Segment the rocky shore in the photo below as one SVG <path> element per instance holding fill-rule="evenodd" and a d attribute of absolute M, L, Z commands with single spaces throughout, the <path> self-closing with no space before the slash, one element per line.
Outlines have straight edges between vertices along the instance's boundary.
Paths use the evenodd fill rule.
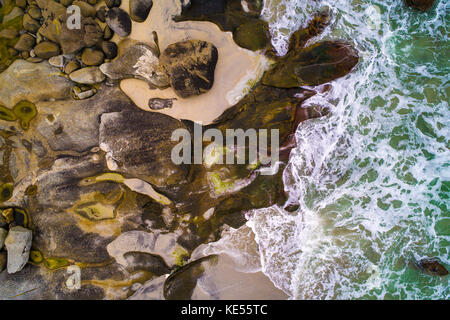
<path fill-rule="evenodd" d="M 331 110 L 324 106 L 303 107 L 304 102 L 319 92 L 329 90 L 334 80 L 347 75 L 358 65 L 359 53 L 352 45 L 339 39 L 319 42 L 310 41 L 330 25 L 330 11 L 325 8 L 312 17 L 308 25 L 292 35 L 288 54 L 279 57 L 271 46 L 268 24 L 260 18 L 263 0 L 182 1 L 174 0 L 86 0 L 1 0 L 0 19 L 0 101 L 1 187 L 0 246 L 0 297 L 34 299 L 179 299 L 232 297 L 201 289 L 197 279 L 204 279 L 223 287 L 241 277 L 226 254 L 209 255 L 203 246 L 220 239 L 225 229 L 243 227 L 247 210 L 278 205 L 288 210 L 296 210 L 286 200 L 283 182 L 283 169 L 295 144 L 293 134 L 301 121 L 328 115 Z M 185 129 L 193 133 L 194 121 L 203 123 L 203 131 L 213 127 L 225 133 L 227 129 L 279 129 L 281 169 L 275 175 L 261 175 L 262 165 L 229 165 L 217 163 L 211 153 L 207 163 L 175 165 L 171 160 L 171 150 L 177 143 L 170 140 L 173 130 Z M 271 285 L 269 280 L 260 273 L 251 275 L 267 297 L 285 299 L 286 295 Z M 67 8 L 73 5 L 81 9 L 80 29 L 69 29 Z M 68 281 L 71 265 L 81 269 L 81 287 L 75 290 Z M 229 277 L 221 282 L 219 272 L 225 272 Z M 412 1 L 419 10 L 426 7 Z"/>

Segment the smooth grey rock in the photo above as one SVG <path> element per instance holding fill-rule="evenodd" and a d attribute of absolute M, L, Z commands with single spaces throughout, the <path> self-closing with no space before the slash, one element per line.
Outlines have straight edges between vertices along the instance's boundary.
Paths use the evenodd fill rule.
<path fill-rule="evenodd" d="M 70 74 L 69 77 L 72 81 L 83 84 L 95 84 L 103 82 L 105 80 L 105 76 L 100 70 L 98 67 L 87 67 L 75 71 Z"/>
<path fill-rule="evenodd" d="M 161 66 L 159 62 L 157 49 L 143 44 L 138 44 L 127 48 L 123 54 L 113 61 L 109 63 L 105 63 L 100 66 L 100 70 L 109 78 L 114 80 L 118 80 L 130 78 L 137 78 L 147 82 L 154 87 L 163 88 L 167 87 L 169 84 L 169 80 L 164 70 Z"/>
<path fill-rule="evenodd" d="M 131 19 L 137 22 L 144 22 L 147 18 L 153 5 L 153 1 L 151 0 L 130 0 L 129 3 L 129 10 Z"/>
<path fill-rule="evenodd" d="M 32 231 L 28 229 L 24 228 L 20 226 L 17 226 L 10 229 L 6 238 L 5 243 L 7 250 L 7 270 L 9 274 L 15 273 L 23 269 L 28 261 L 30 253 L 32 241 Z"/>
<path fill-rule="evenodd" d="M 0 251 L 3 248 L 6 237 L 8 233 L 9 232 L 5 229 L 3 228 L 0 228 Z"/>
<path fill-rule="evenodd" d="M 131 32 L 132 25 L 131 20 L 127 12 L 119 8 L 115 7 L 107 11 L 106 18 L 106 22 L 109 27 L 116 33 L 120 36 L 124 37 L 128 36 Z"/>

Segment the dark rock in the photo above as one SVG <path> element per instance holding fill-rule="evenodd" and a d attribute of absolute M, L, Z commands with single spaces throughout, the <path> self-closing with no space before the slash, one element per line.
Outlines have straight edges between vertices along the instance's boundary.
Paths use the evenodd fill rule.
<path fill-rule="evenodd" d="M 157 48 L 148 46 L 143 44 L 136 44 L 125 49 L 123 54 L 116 59 L 109 63 L 105 63 L 100 66 L 101 71 L 109 78 L 113 80 L 118 80 L 130 78 L 137 78 L 145 81 L 154 87 L 161 88 L 166 88 L 169 84 L 169 80 L 166 73 L 159 62 Z"/>
<path fill-rule="evenodd" d="M 27 31 L 32 33 L 36 33 L 39 30 L 40 26 L 39 22 L 33 19 L 29 14 L 25 14 L 23 18 L 23 28 Z"/>
<path fill-rule="evenodd" d="M 267 23 L 261 20 L 255 20 L 246 23 L 240 26 L 235 30 L 233 34 L 233 38 L 238 45 L 244 48 L 254 51 L 266 48 L 270 45 L 270 34 L 269 29 Z"/>
<path fill-rule="evenodd" d="M 209 21 L 216 24 L 224 31 L 231 31 L 235 35 L 237 27 L 242 27 L 238 34 L 238 45 L 248 48 L 257 47 L 259 50 L 261 45 L 270 43 L 270 34 L 266 32 L 268 28 L 267 22 L 258 19 L 260 10 L 261 4 L 259 0 L 253 1 L 227 0 L 217 0 L 213 1 L 205 0 L 191 0 L 188 5 L 183 7 L 181 15 L 173 18 L 176 21 L 187 21 L 191 20 L 198 21 Z M 243 7 L 250 10 L 245 11 Z"/>
<path fill-rule="evenodd" d="M 196 40 L 189 40 L 172 44 L 167 47 L 161 55 L 160 60 L 161 64 L 164 68 L 169 76 L 171 86 L 180 97 L 185 98 L 196 95 L 202 94 L 210 90 L 214 82 L 214 73 L 218 58 L 218 49 L 212 44 L 204 41 Z"/>
<path fill-rule="evenodd" d="M 151 0 L 130 0 L 129 5 L 129 10 L 131 19 L 137 22 L 143 22 L 146 20 L 153 5 L 153 1 Z"/>
<path fill-rule="evenodd" d="M 17 51 L 28 51 L 32 49 L 35 43 L 35 38 L 32 36 L 26 33 L 25 33 L 21 35 L 18 41 L 14 47 Z"/>
<path fill-rule="evenodd" d="M 0 251 L 0 273 L 4 271 L 6 269 L 7 261 L 7 253 L 6 251 L 2 251 L 1 253 Z"/>
<path fill-rule="evenodd" d="M 105 4 L 106 4 L 108 8 L 119 7 L 121 4 L 121 0 L 105 0 Z"/>
<path fill-rule="evenodd" d="M 37 57 L 44 59 L 48 59 L 52 57 L 56 56 L 60 54 L 60 49 L 58 45 L 54 43 L 48 41 L 44 41 L 35 46 L 34 51 Z"/>
<path fill-rule="evenodd" d="M 242 0 L 241 3 L 245 12 L 249 13 L 254 16 L 258 18 L 261 14 L 262 10 L 264 6 L 264 1 L 262 0 Z"/>
<path fill-rule="evenodd" d="M 131 32 L 132 25 L 131 20 L 127 12 L 119 8 L 116 7 L 111 9 L 107 12 L 106 21 L 109 27 L 116 33 L 120 36 L 124 37 L 128 36 Z"/>
<path fill-rule="evenodd" d="M 97 66 L 103 63 L 104 59 L 104 55 L 102 51 L 91 49 L 93 48 L 85 48 L 83 51 L 81 59 L 84 64 L 88 66 Z"/>
<path fill-rule="evenodd" d="M 128 252 L 124 254 L 124 258 L 127 263 L 127 270 L 132 273 L 138 272 L 138 271 L 142 270 L 150 272 L 153 274 L 158 276 L 170 273 L 170 269 L 166 264 L 163 258 L 157 255 L 153 255 L 148 253 L 140 252 Z"/>
<path fill-rule="evenodd" d="M 435 0 L 406 0 L 407 5 L 408 5 L 413 8 L 424 12 L 430 9 L 434 4 Z"/>
<path fill-rule="evenodd" d="M 100 132 L 100 147 L 107 153 L 107 157 L 117 165 L 117 171 L 129 174 L 146 181 L 158 187 L 164 187 L 177 185 L 186 179 L 189 169 L 189 165 L 175 165 L 171 159 L 171 150 L 178 143 L 171 141 L 172 132 L 177 129 L 187 129 L 182 122 L 163 114 L 152 112 L 146 112 L 133 107 L 120 112 L 103 114 L 101 117 Z"/>
<path fill-rule="evenodd" d="M 422 259 L 415 262 L 415 263 L 418 268 L 425 272 L 435 276 L 444 276 L 448 275 L 448 271 L 444 265 L 442 264 L 438 258 L 424 258 Z"/>
<path fill-rule="evenodd" d="M 117 55 L 117 50 L 118 52 L 117 46 L 114 42 L 108 41 L 103 41 L 101 45 L 101 48 L 107 59 L 112 59 L 116 57 Z"/>
<path fill-rule="evenodd" d="M 350 45 L 341 41 L 324 41 L 303 49 L 291 51 L 284 57 L 279 60 L 277 64 L 271 69 L 264 74 L 262 82 L 266 85 L 282 88 L 292 88 L 307 85 L 319 85 L 336 79 L 346 75 L 355 67 L 359 60 L 358 52 Z"/>
<path fill-rule="evenodd" d="M 102 6 L 102 7 L 98 9 L 96 13 L 96 17 L 102 22 L 105 22 L 106 20 L 107 8 L 104 6 Z"/>
<path fill-rule="evenodd" d="M 151 98 L 153 99 L 149 99 L 149 101 L 148 105 L 150 109 L 155 110 L 159 110 L 167 108 L 171 108 L 173 105 L 173 101 L 177 99 L 169 99 Z"/>
<path fill-rule="evenodd" d="M 5 240 L 7 236 L 8 231 L 6 229 L 2 228 L 0 228 L 0 250 L 2 250 L 5 242 Z"/>

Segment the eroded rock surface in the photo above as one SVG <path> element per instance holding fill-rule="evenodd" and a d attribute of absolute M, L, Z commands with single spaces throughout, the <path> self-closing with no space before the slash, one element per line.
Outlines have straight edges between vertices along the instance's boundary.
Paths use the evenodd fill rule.
<path fill-rule="evenodd" d="M 186 98 L 204 93 L 212 88 L 214 81 L 214 73 L 218 58 L 218 52 L 216 47 L 212 44 L 204 41 L 196 40 L 190 40 L 188 41 L 175 43 L 168 46 L 161 55 L 161 63 L 169 76 L 171 86 L 180 97 Z"/>
<path fill-rule="evenodd" d="M 7 258 L 7 267 L 8 273 L 15 273 L 23 269 L 23 268 L 28 261 L 30 253 L 32 240 L 32 231 L 24 228 L 20 226 L 15 226 L 17 227 L 12 227 L 9 231 L 5 241 L 5 245 L 8 253 Z"/>

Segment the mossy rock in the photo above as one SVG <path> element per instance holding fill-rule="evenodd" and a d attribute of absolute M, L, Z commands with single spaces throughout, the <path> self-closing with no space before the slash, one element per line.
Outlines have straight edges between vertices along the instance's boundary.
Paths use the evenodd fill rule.
<path fill-rule="evenodd" d="M 270 45 L 270 34 L 267 22 L 260 20 L 252 20 L 240 26 L 234 31 L 233 36 L 234 41 L 240 46 L 247 49 L 254 51 L 266 48 Z"/>
<path fill-rule="evenodd" d="M 20 119 L 20 124 L 23 130 L 28 130 L 31 121 L 35 118 L 37 114 L 37 110 L 35 105 L 28 101 L 24 100 L 19 102 L 13 107 L 13 111 L 16 116 Z"/>

